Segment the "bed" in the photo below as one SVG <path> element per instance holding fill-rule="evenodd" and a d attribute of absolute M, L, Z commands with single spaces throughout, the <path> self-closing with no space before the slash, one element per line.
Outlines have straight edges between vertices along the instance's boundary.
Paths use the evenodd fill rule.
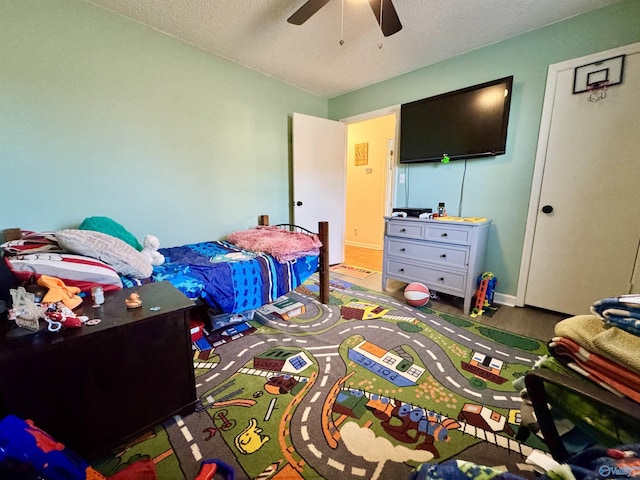
<path fill-rule="evenodd" d="M 328 246 L 328 222 L 318 222 L 318 232 L 312 232 L 296 225 L 284 224 L 270 226 L 268 215 L 260 215 L 257 228 L 245 232 L 264 231 L 276 235 L 280 232 L 288 236 L 313 238 L 317 249 L 313 251 L 288 252 L 281 249 L 270 253 L 268 244 L 265 250 L 253 250 L 227 240 L 204 242 L 160 249 L 165 258 L 164 264 L 151 267 L 141 263 L 134 239 L 124 235 L 123 227 L 117 224 L 118 231 L 70 230 L 29 234 L 11 248 L 4 248 L 6 264 L 19 281 L 27 281 L 30 277 L 44 274 L 60 278 L 68 285 L 78 286 L 87 295 L 93 286 L 100 286 L 106 291 L 156 281 L 169 281 L 187 296 L 212 309 L 216 313 L 239 313 L 258 308 L 296 288 L 317 271 L 319 275 L 319 302 L 328 303 L 329 281 Z"/>
<path fill-rule="evenodd" d="M 166 261 L 161 265 L 153 267 L 152 281 L 169 281 L 189 298 L 200 300 L 220 313 L 239 313 L 256 309 L 275 300 L 298 287 L 318 270 L 320 278 L 320 302 L 326 304 L 328 300 L 328 265 L 322 268 L 326 261 L 326 250 L 328 229 L 319 224 L 318 234 L 298 226 L 287 224 L 269 226 L 268 216 L 259 216 L 259 228 L 243 232 L 235 232 L 229 236 L 229 240 L 205 242 L 159 249 Z M 276 229 L 289 235 L 317 238 L 318 250 L 307 254 L 296 246 L 291 250 L 277 249 L 262 237 L 262 233 L 272 235 Z"/>

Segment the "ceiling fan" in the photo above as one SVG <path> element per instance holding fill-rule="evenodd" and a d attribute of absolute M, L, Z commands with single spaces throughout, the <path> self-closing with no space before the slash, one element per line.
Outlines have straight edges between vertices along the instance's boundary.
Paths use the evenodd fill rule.
<path fill-rule="evenodd" d="M 396 11 L 391 0 L 368 0 L 372 10 L 381 28 L 383 35 L 387 37 L 396 33 L 402 29 L 402 27 Z M 287 19 L 288 23 L 297 25 L 301 25 L 305 22 L 331 0 L 307 0 L 300 8 Z"/>

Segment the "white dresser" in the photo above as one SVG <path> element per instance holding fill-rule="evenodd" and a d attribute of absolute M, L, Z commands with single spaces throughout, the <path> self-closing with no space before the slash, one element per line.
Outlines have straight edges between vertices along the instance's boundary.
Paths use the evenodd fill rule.
<path fill-rule="evenodd" d="M 395 217 L 385 217 L 385 226 L 382 287 L 386 291 L 387 279 L 391 278 L 408 283 L 419 282 L 437 292 L 445 293 L 464 298 L 464 312 L 469 314 L 473 295 L 476 290 L 477 278 L 485 271 L 484 260 L 488 231 L 491 221 L 484 219 L 473 219 L 476 221 L 441 220 Z"/>

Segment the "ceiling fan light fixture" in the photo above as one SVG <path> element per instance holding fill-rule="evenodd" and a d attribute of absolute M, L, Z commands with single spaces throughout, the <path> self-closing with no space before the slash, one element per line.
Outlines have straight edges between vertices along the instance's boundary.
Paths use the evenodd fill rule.
<path fill-rule="evenodd" d="M 402 26 L 394 6 L 391 0 L 368 0 L 370 6 L 380 27 L 382 34 L 387 37 L 396 33 L 402 29 Z M 302 6 L 287 19 L 287 22 L 296 25 L 302 25 L 331 0 L 307 0 Z M 343 1 L 342 9 L 343 10 L 342 17 L 344 20 L 344 0 Z M 342 37 L 340 44 L 344 45 L 344 40 Z M 384 22 L 382 14 L 384 9 Z M 381 42 L 379 42 L 379 48 L 381 48 Z"/>

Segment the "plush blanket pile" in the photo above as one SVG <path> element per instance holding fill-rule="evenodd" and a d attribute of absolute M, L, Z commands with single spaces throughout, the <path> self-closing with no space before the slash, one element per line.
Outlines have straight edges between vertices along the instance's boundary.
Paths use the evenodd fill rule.
<path fill-rule="evenodd" d="M 274 257 L 281 263 L 293 260 L 310 255 L 319 255 L 319 250 L 322 245 L 317 235 L 309 235 L 304 233 L 288 231 L 274 226 L 267 226 L 231 233 L 226 240 L 243 249 L 266 253 Z"/>

